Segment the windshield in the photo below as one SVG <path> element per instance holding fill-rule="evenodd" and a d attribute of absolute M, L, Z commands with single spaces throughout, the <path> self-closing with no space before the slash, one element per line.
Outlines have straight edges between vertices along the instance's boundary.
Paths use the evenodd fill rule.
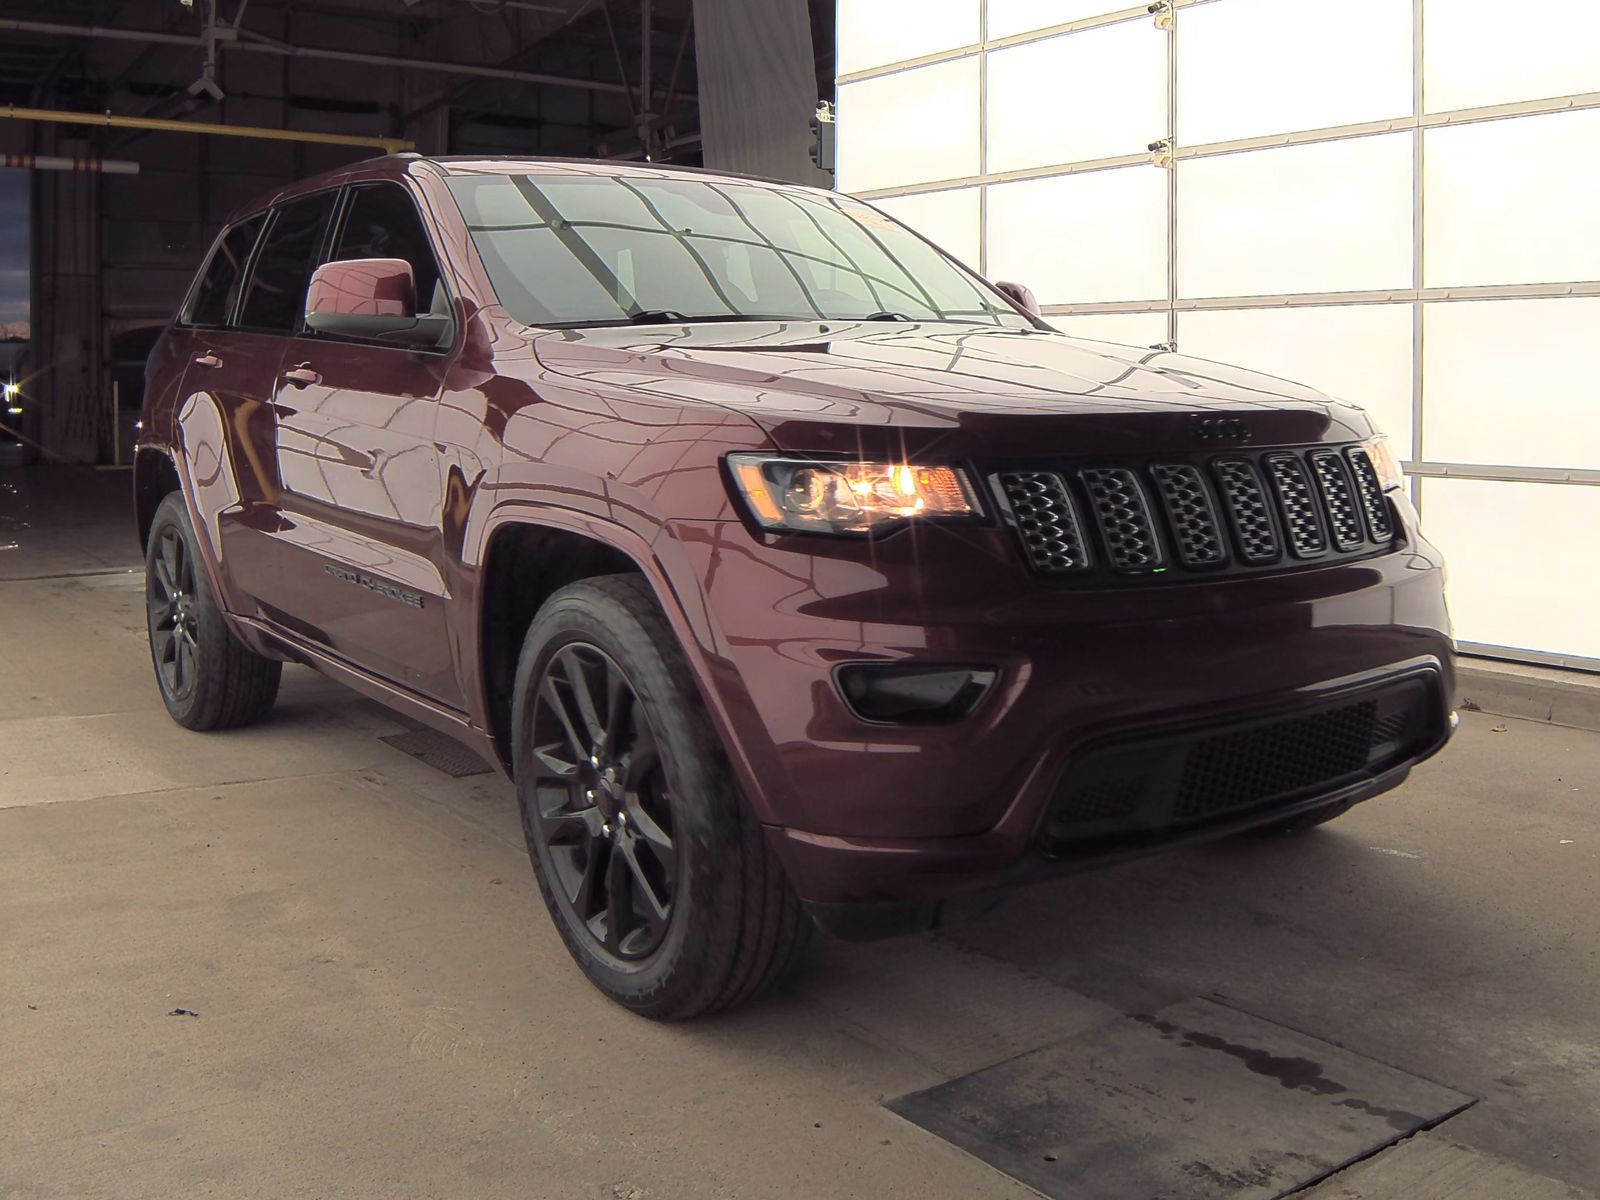
<path fill-rule="evenodd" d="M 565 327 L 705 320 L 937 320 L 1026 328 L 1032 324 L 930 245 L 877 211 L 849 198 L 734 181 L 641 176 L 620 170 L 578 175 L 455 175 L 448 181 L 502 304 L 516 319 L 534 326 Z"/>

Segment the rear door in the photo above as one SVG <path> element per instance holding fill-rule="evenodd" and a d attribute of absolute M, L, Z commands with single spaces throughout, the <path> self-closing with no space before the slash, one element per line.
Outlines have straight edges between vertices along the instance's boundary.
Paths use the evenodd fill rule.
<path fill-rule="evenodd" d="M 193 357 L 185 382 L 191 394 L 191 411 L 182 418 L 187 442 L 203 427 L 218 424 L 215 438 L 226 447 L 226 456 L 216 462 L 194 447 L 189 453 L 197 491 L 215 493 L 215 521 L 231 605 L 246 616 L 268 615 L 283 567 L 281 501 L 282 487 L 276 455 L 274 396 L 285 346 L 292 335 L 312 269 L 324 252 L 339 192 L 334 188 L 283 202 L 270 212 L 225 328 L 195 330 Z M 209 410 L 195 403 L 194 388 L 202 386 L 214 402 Z"/>
<path fill-rule="evenodd" d="M 449 343 L 426 349 L 311 333 L 302 324 L 286 348 L 275 383 L 276 459 L 281 485 L 279 542 L 286 548 L 285 567 L 273 580 L 273 606 L 293 618 L 293 628 L 367 670 L 457 709 L 465 702 L 456 675 L 444 611 L 448 591 L 442 570 L 441 535 L 443 493 L 440 455 L 433 442 L 438 397 L 451 351 Z M 413 197 L 399 182 L 355 184 L 346 195 L 328 261 L 392 257 L 412 264 L 420 310 L 447 313 L 450 308 L 434 248 Z"/>
<path fill-rule="evenodd" d="M 277 505 L 270 399 L 282 346 L 276 339 L 240 331 L 235 319 L 253 255 L 269 216 L 264 212 L 233 225 L 221 236 L 174 330 L 175 349 L 186 361 L 176 405 L 178 442 L 189 474 L 200 534 L 207 540 L 211 558 L 224 567 L 225 600 L 237 608 L 242 600 L 231 572 L 234 562 L 249 559 L 258 530 L 271 523 Z"/>

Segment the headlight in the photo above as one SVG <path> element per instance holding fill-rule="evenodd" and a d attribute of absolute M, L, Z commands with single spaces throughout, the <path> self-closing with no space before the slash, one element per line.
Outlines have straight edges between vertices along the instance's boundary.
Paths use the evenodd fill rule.
<path fill-rule="evenodd" d="M 735 453 L 727 458 L 736 487 L 759 524 L 768 529 L 807 532 L 858 534 L 874 532 L 911 519 L 936 519 L 981 516 L 981 510 L 965 473 L 956 468 L 881 462 L 824 462 Z"/>
<path fill-rule="evenodd" d="M 1390 446 L 1387 436 L 1380 434 L 1363 443 L 1363 447 L 1372 461 L 1384 490 L 1392 490 L 1404 486 L 1404 474 L 1399 461 Z"/>

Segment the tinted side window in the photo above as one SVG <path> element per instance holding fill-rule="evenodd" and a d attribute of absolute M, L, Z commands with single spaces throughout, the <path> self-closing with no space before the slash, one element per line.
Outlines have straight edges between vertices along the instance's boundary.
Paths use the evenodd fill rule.
<path fill-rule="evenodd" d="M 186 323 L 202 326 L 219 326 L 224 324 L 232 310 L 244 277 L 246 261 L 256 241 L 265 218 L 263 214 L 236 225 L 226 232 L 207 266 L 183 318 Z"/>
<path fill-rule="evenodd" d="M 394 258 L 409 261 L 415 273 L 418 312 L 447 314 L 448 308 L 440 283 L 440 271 L 416 206 L 402 187 L 380 184 L 356 188 L 352 194 L 332 261 L 368 258 Z"/>
<path fill-rule="evenodd" d="M 327 192 L 289 202 L 278 209 L 253 269 L 239 324 L 250 329 L 290 332 L 300 327 L 309 280 L 316 265 L 337 193 Z"/>

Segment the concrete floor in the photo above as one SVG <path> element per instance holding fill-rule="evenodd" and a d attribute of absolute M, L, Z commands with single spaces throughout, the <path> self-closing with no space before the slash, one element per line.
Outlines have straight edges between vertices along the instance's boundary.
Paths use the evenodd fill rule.
<path fill-rule="evenodd" d="M 377 740 L 402 728 L 381 709 L 301 669 L 289 670 L 275 719 L 251 730 L 202 737 L 169 722 L 150 676 L 124 475 L 44 475 L 0 473 L 0 1197 L 634 1197 L 1024 1197 L 1033 1193 L 881 1108 L 881 1102 L 1074 1034 L 1116 1016 L 1202 995 L 1481 1098 L 1473 1108 L 1318 1185 L 1318 1200 L 1577 1198 L 1600 1179 L 1600 734 L 1469 713 L 1455 745 L 1399 791 L 1304 839 L 1237 841 L 1021 892 L 987 920 L 940 935 L 862 947 L 820 942 L 797 983 L 765 1003 L 691 1026 L 654 1026 L 601 1002 L 570 964 L 538 901 L 506 783 L 489 774 L 453 780 Z"/>

